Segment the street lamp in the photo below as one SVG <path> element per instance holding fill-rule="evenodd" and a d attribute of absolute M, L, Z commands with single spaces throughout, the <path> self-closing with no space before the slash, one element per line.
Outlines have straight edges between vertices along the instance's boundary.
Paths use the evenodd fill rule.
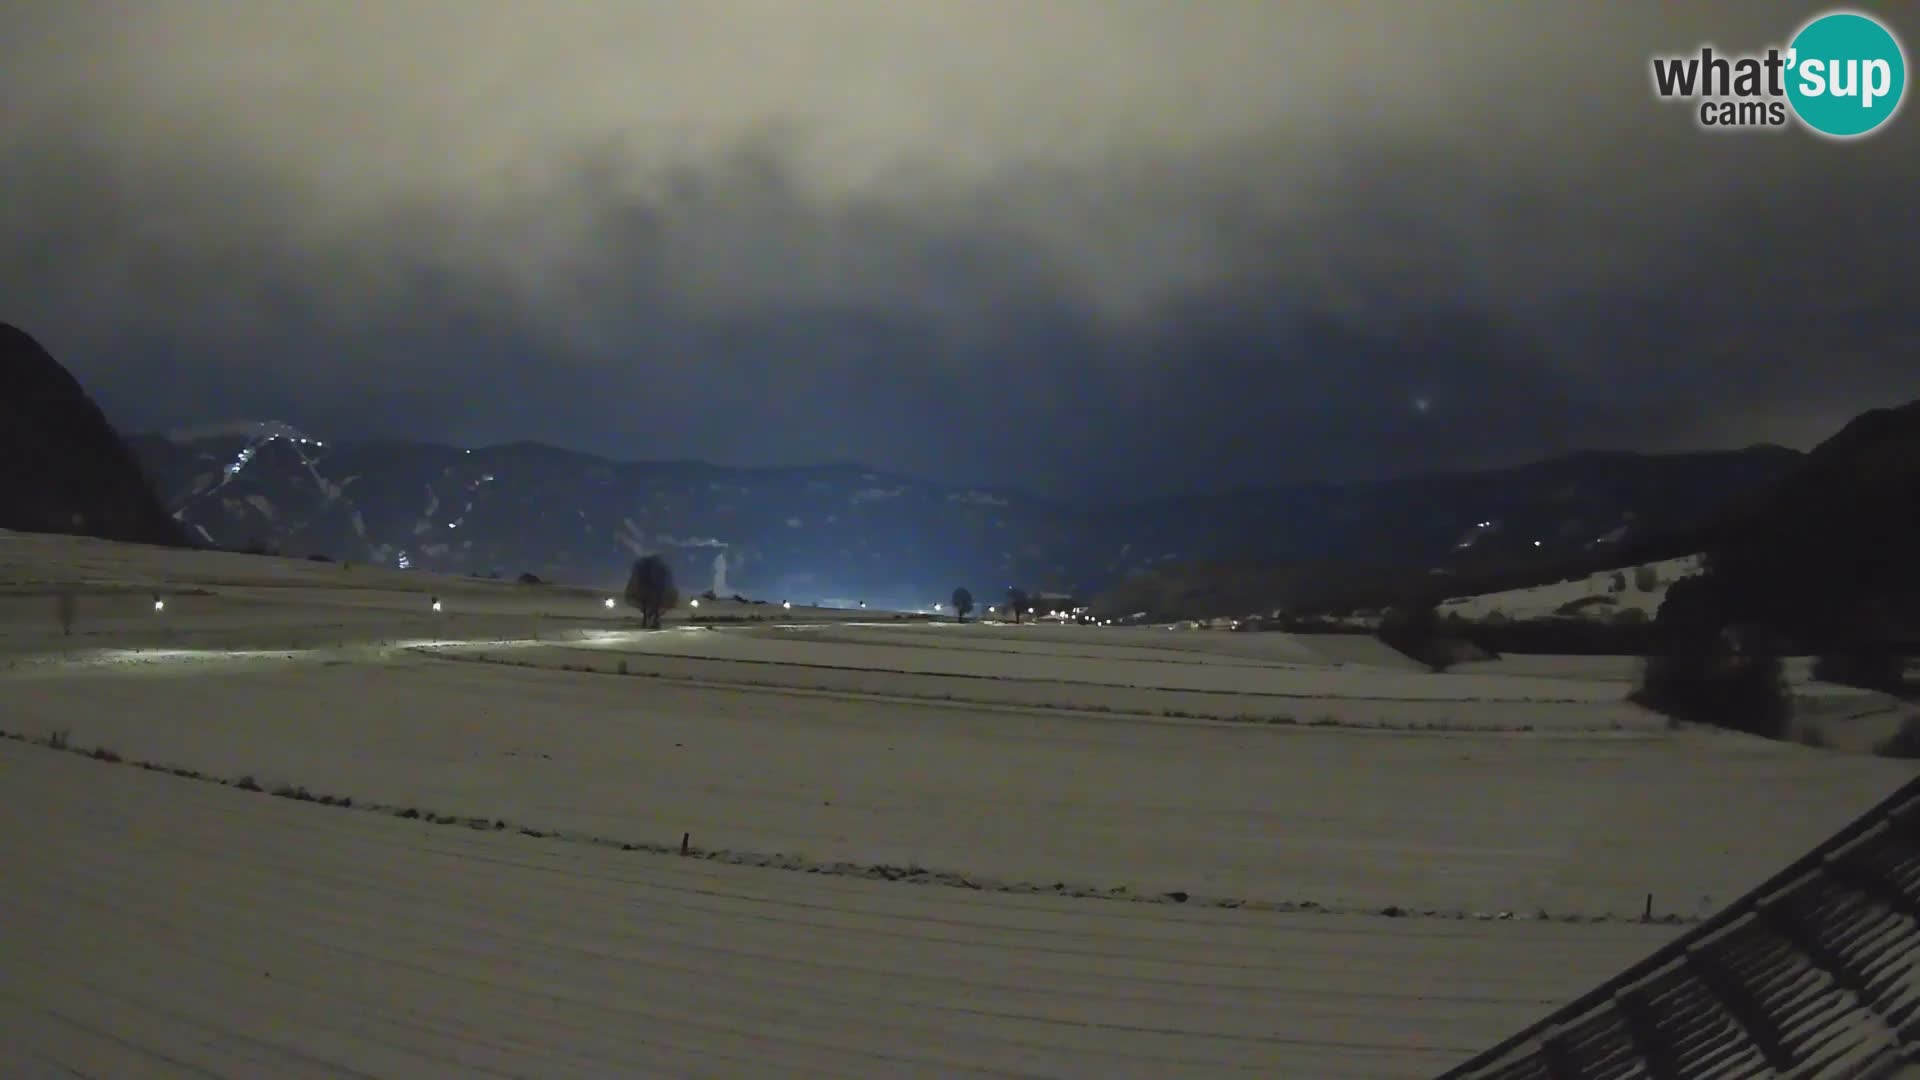
<path fill-rule="evenodd" d="M 165 608 L 165 601 L 156 595 L 153 599 L 153 609 L 156 613 L 163 612 Z"/>
<path fill-rule="evenodd" d="M 608 609 L 613 609 L 616 605 L 615 598 L 609 597 L 604 600 L 604 606 Z"/>
<path fill-rule="evenodd" d="M 441 600 L 436 596 L 431 599 L 430 607 L 432 611 L 437 613 L 443 611 L 443 606 Z"/>

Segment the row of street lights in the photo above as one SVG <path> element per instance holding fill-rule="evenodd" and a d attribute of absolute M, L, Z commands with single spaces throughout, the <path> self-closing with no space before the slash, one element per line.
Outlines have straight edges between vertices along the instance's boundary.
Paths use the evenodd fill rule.
<path fill-rule="evenodd" d="M 442 601 L 437 595 L 430 597 L 430 610 L 435 613 L 444 613 L 444 606 Z M 153 609 L 156 614 L 164 612 L 166 607 L 164 599 L 156 594 L 153 598 Z M 617 604 L 615 597 L 606 597 L 603 602 L 605 608 L 609 610 L 616 608 Z M 792 601 L 782 601 L 782 609 L 792 610 Z M 690 606 L 697 609 L 700 605 L 699 598 L 690 600 Z M 1096 620 L 1095 625 L 1111 625 L 1111 620 Z M 997 606 L 989 606 L 987 610 L 988 614 L 996 614 L 998 610 Z M 937 603 L 932 607 L 935 612 L 941 612 L 944 606 Z M 1030 607 L 1025 611 L 1029 615 L 1035 614 L 1035 609 Z M 1056 611 L 1051 613 L 1051 617 L 1059 617 L 1062 613 Z M 865 608 L 866 604 L 862 602 L 860 607 Z"/>
<path fill-rule="evenodd" d="M 436 596 L 431 598 L 430 603 L 431 610 L 438 612 L 443 610 L 442 601 Z M 617 600 L 613 597 L 606 597 L 603 601 L 603 606 L 610 610 L 617 608 Z M 155 603 L 155 611 L 164 609 L 164 603 L 156 596 Z M 791 610 L 793 606 L 792 601 L 783 601 L 782 605 L 783 609 Z M 700 600 L 696 598 L 690 601 L 690 606 L 697 609 L 700 605 Z"/>

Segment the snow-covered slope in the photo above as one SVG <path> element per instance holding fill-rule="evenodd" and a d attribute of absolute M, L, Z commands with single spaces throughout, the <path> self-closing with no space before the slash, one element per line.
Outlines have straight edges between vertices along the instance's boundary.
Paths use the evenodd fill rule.
<path fill-rule="evenodd" d="M 169 430 L 164 437 L 176 442 L 187 443 L 209 439 L 238 438 L 256 442 L 272 438 L 285 438 L 303 442 L 319 442 L 291 425 L 278 420 L 232 420 Z"/>
<path fill-rule="evenodd" d="M 1639 613 L 1626 618 L 1653 618 L 1672 583 L 1700 570 L 1701 558 L 1697 555 L 1602 571 L 1555 583 L 1473 596 L 1450 598 L 1439 605 L 1440 613 L 1472 620 L 1574 617 L 1603 621 L 1619 618 L 1626 612 Z"/>

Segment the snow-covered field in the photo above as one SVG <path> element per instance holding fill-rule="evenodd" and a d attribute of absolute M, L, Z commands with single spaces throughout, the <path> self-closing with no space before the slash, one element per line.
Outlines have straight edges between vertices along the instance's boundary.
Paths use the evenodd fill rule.
<path fill-rule="evenodd" d="M 1599 669 L 1419 673 L 1365 640 L 1116 629 L 903 624 L 783 610 L 769 623 L 639 632 L 592 594 L 249 557 L 168 552 L 0 533 L 0 730 L 118 756 L 116 762 L 0 739 L 0 1075 L 889 1075 L 1433 1075 L 1647 953 L 1815 843 L 1912 775 L 1908 764 L 1711 733 L 1666 731 L 1619 701 L 1621 682 Z M 59 635 L 51 597 L 84 588 L 72 637 Z M 1648 893 L 1665 921 L 1637 921 Z"/>

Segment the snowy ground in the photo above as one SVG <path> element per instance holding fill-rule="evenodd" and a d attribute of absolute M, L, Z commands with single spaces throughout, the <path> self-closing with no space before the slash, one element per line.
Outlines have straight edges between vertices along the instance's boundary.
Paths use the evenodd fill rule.
<path fill-rule="evenodd" d="M 1660 916 L 1704 916 L 1811 846 L 1912 775 L 1908 764 L 1720 734 L 1667 731 L 1622 703 L 1615 673 L 1589 664 L 1427 675 L 1363 640 L 1091 628 L 906 625 L 825 612 L 778 612 L 777 622 L 639 633 L 588 594 L 249 557 L 178 553 L 0 533 L 0 730 L 113 750 L 117 763 L 1 739 L 0 1074 L 425 1075 L 1430 1075 L 1493 1042 L 1679 933 L 1683 923 L 1636 921 L 1649 892 Z M 73 637 L 54 628 L 51 596 L 86 587 Z"/>

